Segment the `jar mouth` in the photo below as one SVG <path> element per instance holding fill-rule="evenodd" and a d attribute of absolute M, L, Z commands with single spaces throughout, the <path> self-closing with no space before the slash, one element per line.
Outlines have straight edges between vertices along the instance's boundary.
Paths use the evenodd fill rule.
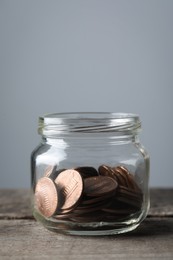
<path fill-rule="evenodd" d="M 127 113 L 102 112 L 101 112 L 71 112 L 67 113 L 57 113 L 47 114 L 40 117 L 39 118 L 38 133 L 44 136 L 53 136 L 58 134 L 77 133 L 89 133 L 112 132 L 127 132 L 138 131 L 141 127 L 141 122 L 139 117 L 137 114 Z"/>

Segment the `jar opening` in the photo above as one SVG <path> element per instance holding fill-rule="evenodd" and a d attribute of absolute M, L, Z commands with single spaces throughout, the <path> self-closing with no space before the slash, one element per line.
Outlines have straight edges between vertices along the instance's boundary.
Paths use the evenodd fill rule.
<path fill-rule="evenodd" d="M 119 133 L 117 132 L 125 133 L 129 132 L 138 131 L 141 126 L 141 122 L 139 116 L 135 114 L 123 113 L 98 112 L 79 112 L 75 113 L 71 112 L 72 113 L 59 113 L 47 114 L 39 118 L 38 133 L 44 136 L 55 136 L 60 134 L 79 133 L 102 133 L 106 132 L 106 133 L 110 132 Z"/>

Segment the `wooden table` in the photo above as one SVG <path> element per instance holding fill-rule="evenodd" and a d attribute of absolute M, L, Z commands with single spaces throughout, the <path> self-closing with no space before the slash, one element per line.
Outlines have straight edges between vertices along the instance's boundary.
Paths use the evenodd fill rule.
<path fill-rule="evenodd" d="M 33 219 L 30 207 L 30 198 L 28 190 L 0 190 L 0 259 L 11 259 L 15 260 L 22 259 L 44 259 L 71 260 L 86 259 L 99 260 L 140 259 L 163 259 L 173 259 L 173 189 L 151 189 L 151 208 L 147 219 L 134 231 L 130 233 L 114 236 L 92 237 L 69 236 L 55 233 L 48 231 Z"/>

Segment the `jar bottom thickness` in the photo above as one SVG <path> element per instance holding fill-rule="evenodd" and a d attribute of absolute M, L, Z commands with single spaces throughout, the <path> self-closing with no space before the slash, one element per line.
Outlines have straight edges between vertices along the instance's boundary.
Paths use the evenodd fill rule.
<path fill-rule="evenodd" d="M 42 223 L 45 228 L 49 230 L 54 232 L 59 233 L 70 235 L 87 236 L 94 236 L 113 235 L 120 234 L 124 233 L 129 232 L 137 228 L 142 220 L 145 218 L 143 213 L 139 215 L 141 216 L 131 218 L 128 220 L 120 222 L 103 222 L 101 221 L 95 222 L 79 223 L 70 221 L 58 220 L 54 220 L 43 217 L 38 211 L 34 211 L 33 214 L 36 220 L 37 220 Z"/>

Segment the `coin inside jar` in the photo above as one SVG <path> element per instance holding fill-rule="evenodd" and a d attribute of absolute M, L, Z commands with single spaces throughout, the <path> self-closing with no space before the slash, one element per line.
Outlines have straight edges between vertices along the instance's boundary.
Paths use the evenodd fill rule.
<path fill-rule="evenodd" d="M 78 170 L 76 171 L 80 172 L 81 176 L 84 178 L 90 177 L 93 176 L 98 176 L 98 172 L 97 171 L 94 167 L 88 166 L 82 166 L 84 167 L 79 167 L 74 170 Z"/>
<path fill-rule="evenodd" d="M 56 211 L 58 203 L 57 189 L 54 183 L 51 179 L 47 177 L 42 177 L 44 178 L 39 179 L 36 186 L 35 193 L 35 202 L 36 206 L 38 209 L 44 216 L 49 217 L 53 215 Z"/>
<path fill-rule="evenodd" d="M 61 169 L 57 170 L 56 167 L 51 166 L 46 168 L 45 176 L 39 180 L 36 186 L 35 199 L 37 208 L 44 216 L 64 220 L 70 219 L 74 221 L 78 219 L 82 219 L 87 221 L 91 221 L 98 218 L 88 218 L 89 214 L 95 216 L 96 212 L 100 212 L 100 219 L 107 221 L 113 221 L 114 219 L 127 217 L 140 209 L 142 204 L 142 191 L 136 188 L 137 185 L 133 176 L 125 167 L 120 165 L 115 167 L 111 167 L 106 165 L 101 165 L 98 169 L 98 171 L 94 168 L 90 166 L 85 166 L 72 169 Z"/>
<path fill-rule="evenodd" d="M 116 181 L 110 177 L 106 176 L 98 176 L 94 177 L 90 177 L 84 180 L 84 193 L 88 196 L 94 197 L 99 196 L 103 196 L 106 194 L 111 194 L 115 192 L 117 188 L 118 185 Z"/>
<path fill-rule="evenodd" d="M 60 211 L 68 209 L 74 207 L 79 200 L 80 200 L 83 190 L 83 180 L 79 172 L 73 169 L 69 169 L 64 171 L 63 171 L 59 174 L 55 180 L 56 186 L 57 186 L 58 198 L 58 206 L 57 211 L 60 210 Z"/>

